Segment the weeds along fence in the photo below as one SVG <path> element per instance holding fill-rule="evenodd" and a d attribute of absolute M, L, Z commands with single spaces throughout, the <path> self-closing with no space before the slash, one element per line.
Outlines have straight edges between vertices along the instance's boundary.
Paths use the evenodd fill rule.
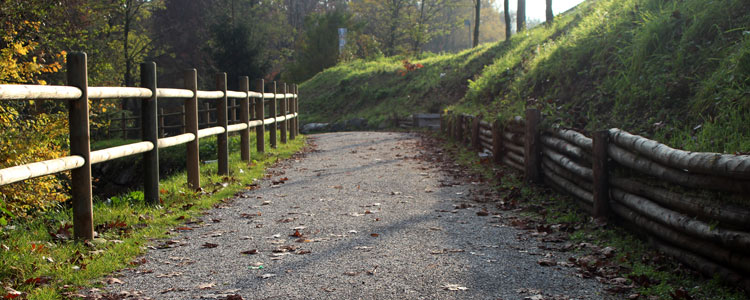
<path fill-rule="evenodd" d="M 750 210 L 746 205 L 750 199 L 750 156 L 682 151 L 619 129 L 612 129 L 594 132 L 590 137 L 572 130 L 540 127 L 541 115 L 537 109 L 527 109 L 525 118 L 517 117 L 510 120 L 495 120 L 492 124 L 473 116 L 449 113 L 441 118 L 441 131 L 479 151 L 491 152 L 495 163 L 507 165 L 524 173 L 526 182 L 543 183 L 573 196 L 582 208 L 598 219 L 615 221 L 642 234 L 660 250 L 697 269 L 709 276 L 718 275 L 750 292 Z"/>
<path fill-rule="evenodd" d="M 194 190 L 200 187 L 199 139 L 217 135 L 218 165 L 218 174 L 228 175 L 228 133 L 239 132 L 241 136 L 241 160 L 250 162 L 250 130 L 255 127 L 258 152 L 265 152 L 265 126 L 269 126 L 271 147 L 277 147 L 277 132 L 280 126 L 282 143 L 299 135 L 297 87 L 283 84 L 279 92 L 274 81 L 271 93 L 266 93 L 263 80 L 257 80 L 256 91 L 251 91 L 249 77 L 241 77 L 239 83 L 241 91 L 227 91 L 227 73 L 216 74 L 216 91 L 198 91 L 197 74 L 195 69 L 185 71 L 184 89 L 157 88 L 156 64 L 152 62 L 140 64 L 142 87 L 88 87 L 87 58 L 85 53 L 70 53 L 67 57 L 67 86 L 13 85 L 0 85 L 0 100 L 23 100 L 42 99 L 67 101 L 69 110 L 70 156 L 7 168 L 0 170 L 0 186 L 41 176 L 50 175 L 70 170 L 74 231 L 76 239 L 93 239 L 93 213 L 91 165 L 137 154 L 143 154 L 144 197 L 147 203 L 157 203 L 159 198 L 159 168 L 158 161 L 159 149 L 186 144 L 187 185 Z M 94 151 L 90 151 L 89 99 L 122 99 L 126 98 L 141 99 L 141 142 Z M 166 138 L 159 138 L 159 124 L 157 114 L 157 104 L 158 100 L 183 101 L 185 109 L 185 133 Z M 199 129 L 198 118 L 198 99 L 209 99 L 217 104 L 217 126 Z M 240 123 L 228 125 L 228 99 L 240 99 L 239 117 Z M 266 102 L 270 108 L 269 114 L 265 110 Z"/>

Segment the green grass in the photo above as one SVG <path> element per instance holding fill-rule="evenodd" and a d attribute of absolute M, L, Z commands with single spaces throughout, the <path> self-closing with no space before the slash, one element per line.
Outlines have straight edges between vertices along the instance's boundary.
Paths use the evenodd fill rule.
<path fill-rule="evenodd" d="M 144 204 L 142 192 L 135 191 L 105 200 L 95 201 L 94 214 L 94 223 L 100 238 L 89 244 L 69 240 L 57 241 L 49 234 L 71 223 L 71 209 L 50 211 L 32 220 L 13 223 L 14 229 L 2 229 L 0 242 L 7 250 L 0 249 L 0 280 L 3 285 L 28 293 L 28 299 L 60 299 L 65 292 L 75 292 L 77 287 L 97 285 L 102 278 L 113 271 L 128 267 L 136 256 L 145 252 L 145 248 L 151 239 L 167 237 L 166 232 L 189 219 L 199 216 L 200 212 L 225 199 L 231 198 L 236 192 L 246 189 L 254 180 L 262 177 L 265 169 L 278 161 L 289 157 L 304 146 L 305 140 L 303 135 L 286 144 L 279 143 L 278 149 L 267 148 L 266 154 L 258 154 L 253 149 L 251 165 L 239 159 L 239 136 L 232 136 L 230 146 L 230 176 L 216 176 L 216 163 L 201 165 L 201 185 L 206 193 L 202 194 L 192 191 L 186 187 L 186 173 L 180 172 L 160 181 L 161 203 L 155 206 Z M 46 283 L 35 286 L 33 280 L 39 278 Z M 202 139 L 201 144 L 209 144 L 208 139 Z M 227 187 L 222 187 L 222 183 L 227 183 Z"/>
<path fill-rule="evenodd" d="M 493 118 L 505 119 L 522 114 L 528 100 L 542 109 L 548 124 L 556 124 L 588 131 L 616 127 L 655 138 L 672 146 L 693 151 L 750 152 L 750 128 L 746 124 L 750 116 L 750 13 L 750 2 L 743 0 L 708 1 L 700 0 L 665 1 L 661 0 L 587 0 L 572 10 L 557 16 L 552 26 L 542 25 L 514 36 L 510 40 L 481 46 L 455 54 L 427 54 L 409 60 L 425 67 L 401 76 L 401 57 L 343 63 L 320 73 L 300 86 L 303 109 L 313 112 L 302 121 L 332 122 L 361 116 L 376 125 L 392 115 L 404 116 L 416 112 L 438 112 L 445 109 Z"/>
<path fill-rule="evenodd" d="M 660 283 L 646 287 L 641 286 L 631 292 L 649 296 L 655 296 L 660 299 L 673 299 L 669 294 L 681 288 L 687 291 L 695 299 L 747 299 L 747 294 L 737 288 L 733 287 L 718 277 L 708 278 L 688 269 L 678 267 L 679 263 L 660 254 L 641 239 L 619 226 L 600 226 L 593 222 L 588 214 L 571 198 L 543 187 L 525 185 L 522 181 L 522 174 L 509 167 L 492 165 L 481 161 L 475 152 L 452 140 L 445 140 L 444 145 L 448 157 L 453 157 L 457 163 L 474 174 L 479 174 L 490 184 L 501 193 L 502 198 L 516 188 L 521 189 L 519 205 L 522 209 L 521 215 L 543 223 L 576 225 L 575 230 L 567 237 L 571 243 L 590 243 L 603 247 L 615 247 L 616 255 L 609 261 L 621 267 L 620 277 L 627 278 L 631 275 L 643 275 Z M 582 256 L 588 254 L 587 250 L 577 250 L 572 256 Z"/>

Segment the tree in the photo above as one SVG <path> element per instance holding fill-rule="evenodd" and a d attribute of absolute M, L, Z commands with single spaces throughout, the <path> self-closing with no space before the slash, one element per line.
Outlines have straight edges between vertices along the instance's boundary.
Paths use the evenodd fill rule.
<path fill-rule="evenodd" d="M 459 2 L 454 0 L 363 0 L 350 3 L 350 7 L 356 19 L 365 24 L 364 33 L 375 37 L 377 41 L 381 42 L 383 51 L 386 55 L 391 56 L 400 53 L 418 53 L 422 51 L 423 46 L 435 38 L 447 34 L 451 28 L 457 16 L 451 13 L 455 7 L 459 7 Z"/>
<path fill-rule="evenodd" d="M 504 11 L 505 31 L 505 40 L 506 40 L 510 39 L 511 35 L 511 24 L 512 24 L 510 11 L 509 4 L 509 0 L 504 0 Z"/>
<path fill-rule="evenodd" d="M 474 25 L 473 47 L 474 47 L 478 46 L 479 42 L 479 33 L 481 17 L 481 0 L 476 0 L 475 5 L 475 27 Z"/>
<path fill-rule="evenodd" d="M 218 23 L 213 26 L 214 44 L 212 55 L 218 69 L 227 73 L 227 78 L 238 78 L 241 76 L 248 76 L 251 78 L 262 78 L 271 66 L 267 58 L 262 44 L 256 42 L 260 39 L 252 30 L 247 22 L 234 22 L 233 25 L 231 20 L 224 19 L 224 21 Z M 236 80 L 229 80 L 228 85 L 235 86 Z"/>
<path fill-rule="evenodd" d="M 154 45 L 148 35 L 149 32 L 147 27 L 143 25 L 151 15 L 151 9 L 155 9 L 159 5 L 159 1 L 145 0 L 120 0 L 118 4 L 118 12 L 122 20 L 122 35 L 123 59 L 125 66 L 123 78 L 123 82 L 125 86 L 134 86 L 133 65 L 142 60 Z"/>
<path fill-rule="evenodd" d="M 546 21 L 548 25 L 551 25 L 553 23 L 554 15 L 552 9 L 552 0 L 546 0 Z"/>
<path fill-rule="evenodd" d="M 525 11 L 526 7 L 526 1 L 524 0 L 518 0 L 517 15 L 517 28 L 516 32 L 519 33 L 526 29 L 526 16 Z"/>
<path fill-rule="evenodd" d="M 407 24 L 407 34 L 411 44 L 411 53 L 416 54 L 421 53 L 424 45 L 437 36 L 445 35 L 455 19 L 447 13 L 459 4 L 454 1 L 448 0 L 424 0 L 418 2 L 419 9 L 414 9 L 408 10 L 413 16 L 410 20 L 410 24 Z"/>
<path fill-rule="evenodd" d="M 339 57 L 338 28 L 352 28 L 351 15 L 342 10 L 337 10 L 328 12 L 310 15 L 305 19 L 305 26 L 307 29 L 301 42 L 302 46 L 298 50 L 295 55 L 296 60 L 290 68 L 288 78 L 295 82 L 303 82 L 326 68 L 336 65 Z"/>

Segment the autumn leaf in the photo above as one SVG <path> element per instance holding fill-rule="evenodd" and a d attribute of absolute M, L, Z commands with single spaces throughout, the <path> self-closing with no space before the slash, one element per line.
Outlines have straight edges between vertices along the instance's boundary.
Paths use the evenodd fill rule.
<path fill-rule="evenodd" d="M 207 242 L 202 245 L 203 248 L 214 248 L 218 247 L 218 244 L 216 244 Z"/>
<path fill-rule="evenodd" d="M 206 283 L 198 285 L 198 289 L 203 290 L 211 289 L 212 288 L 216 286 L 216 283 L 212 282 L 210 283 Z"/>

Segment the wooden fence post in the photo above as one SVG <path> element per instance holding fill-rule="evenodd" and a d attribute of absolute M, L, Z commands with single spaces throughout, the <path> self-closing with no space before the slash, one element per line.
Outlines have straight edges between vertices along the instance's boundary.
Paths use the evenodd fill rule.
<path fill-rule="evenodd" d="M 608 158 L 608 154 L 607 150 L 609 141 L 609 131 L 607 130 L 594 132 L 592 139 L 593 139 L 593 160 L 592 164 L 593 176 L 593 213 L 595 218 L 606 221 L 608 218 L 610 209 L 609 206 L 609 188 L 607 162 Z"/>
<path fill-rule="evenodd" d="M 503 149 L 502 137 L 503 135 L 503 126 L 501 120 L 498 119 L 493 122 L 492 127 L 493 156 L 494 162 L 499 165 L 502 161 Z"/>
<path fill-rule="evenodd" d="M 276 117 L 278 116 L 277 101 L 276 92 L 277 94 L 277 86 L 276 81 L 273 81 L 273 87 L 272 89 L 274 96 L 271 102 L 269 110 L 270 110 L 270 116 L 272 116 L 274 120 L 269 129 L 270 139 L 269 138 L 270 145 L 272 149 L 277 149 L 277 137 L 278 123 Z"/>
<path fill-rule="evenodd" d="M 143 154 L 143 160 L 144 196 L 145 202 L 151 204 L 157 204 L 159 201 L 159 170 L 158 147 L 158 126 L 157 109 L 158 105 L 157 98 L 157 89 L 156 66 L 155 62 L 149 62 L 140 64 L 141 80 L 141 86 L 152 91 L 152 95 L 150 98 L 142 99 L 141 114 L 142 141 L 147 141 L 152 143 L 155 148 Z"/>
<path fill-rule="evenodd" d="M 229 121 L 234 124 L 235 123 L 238 121 L 237 110 L 238 112 L 237 106 L 237 102 L 235 98 L 233 98 L 231 102 L 232 103 L 231 105 L 230 116 Z"/>
<path fill-rule="evenodd" d="M 473 119 L 471 131 L 471 138 L 472 148 L 479 152 L 483 151 L 482 150 L 481 144 L 479 140 L 480 132 L 480 117 L 476 115 Z"/>
<path fill-rule="evenodd" d="M 216 75 L 216 85 L 217 89 L 223 92 L 223 97 L 219 99 L 217 107 L 217 118 L 218 126 L 224 127 L 224 132 L 217 136 L 218 164 L 218 175 L 228 175 L 228 134 L 227 130 L 228 124 L 227 97 L 226 93 L 227 89 L 227 73 L 220 73 Z"/>
<path fill-rule="evenodd" d="M 159 137 L 164 137 L 165 135 L 165 128 L 164 130 L 165 122 L 164 110 L 163 108 L 159 108 L 158 119 Z"/>
<path fill-rule="evenodd" d="M 87 55 L 81 52 L 67 54 L 67 84 L 79 88 L 82 93 L 81 98 L 68 101 L 69 112 L 70 154 L 83 157 L 84 165 L 71 171 L 71 193 L 73 205 L 73 225 L 75 238 L 81 240 L 92 240 L 94 230 L 93 221 L 92 187 L 91 176 L 90 150 L 89 115 L 87 69 Z"/>
<path fill-rule="evenodd" d="M 284 97 L 281 101 L 281 114 L 282 116 L 286 116 L 287 112 L 288 104 L 287 106 L 288 100 L 286 97 L 287 89 L 287 84 L 283 82 L 283 88 L 282 88 L 284 96 Z M 281 136 L 280 134 L 282 144 L 286 144 L 287 142 L 288 120 L 284 119 L 281 123 Z"/>
<path fill-rule="evenodd" d="M 193 97 L 185 100 L 184 110 L 185 128 L 185 133 L 191 133 L 195 136 L 195 140 L 187 143 L 187 179 L 189 187 L 193 190 L 200 189 L 200 172 L 199 149 L 199 142 L 198 133 L 199 129 L 198 114 L 198 103 L 197 90 L 198 86 L 197 79 L 197 69 L 189 69 L 184 74 L 184 80 L 185 88 L 191 90 L 193 93 Z"/>
<path fill-rule="evenodd" d="M 264 101 L 265 103 L 264 95 L 265 87 L 263 79 L 259 79 L 256 84 L 256 91 L 261 94 L 261 98 L 256 99 L 255 112 L 255 119 L 260 121 L 264 123 L 265 114 L 264 109 L 265 108 Z M 265 124 L 262 124 L 256 127 L 256 146 L 258 153 L 265 153 Z"/>
<path fill-rule="evenodd" d="M 240 83 L 239 81 L 240 90 L 246 93 L 245 98 L 241 99 L 240 106 L 240 119 L 241 123 L 248 125 L 249 121 L 249 79 L 246 75 L 240 78 Z M 249 135 L 250 129 L 249 127 L 239 132 L 241 135 L 241 159 L 246 162 L 250 163 L 250 154 Z"/>
<path fill-rule="evenodd" d="M 123 139 L 127 139 L 127 125 L 126 114 L 123 110 L 121 113 L 120 125 Z"/>
<path fill-rule="evenodd" d="M 105 116 L 106 116 L 106 120 L 107 128 L 106 137 L 107 139 L 111 139 L 111 128 L 112 126 L 111 113 L 106 113 Z"/>
<path fill-rule="evenodd" d="M 300 129 L 299 120 L 299 93 L 298 86 L 299 85 L 295 84 L 295 113 L 297 113 L 297 117 L 295 117 L 295 134 L 298 135 L 300 134 L 299 127 Z"/>
<path fill-rule="evenodd" d="M 296 113 L 296 84 L 292 84 L 290 88 L 290 92 L 294 95 L 290 100 L 290 114 L 292 114 Z M 296 125 L 297 117 L 293 117 L 290 121 L 290 140 L 294 140 L 295 139 L 297 134 Z"/>
<path fill-rule="evenodd" d="M 182 133 L 187 133 L 186 120 L 186 112 L 185 105 L 184 103 L 181 107 L 181 119 Z"/>
<path fill-rule="evenodd" d="M 539 135 L 538 126 L 541 120 L 541 115 L 538 109 L 526 109 L 525 148 L 524 146 L 525 153 L 524 157 L 525 167 L 525 181 L 533 183 L 541 183 L 541 171 L 540 160 L 541 145 L 539 142 Z"/>
<path fill-rule="evenodd" d="M 204 101 L 204 110 L 205 116 L 204 120 L 205 124 L 204 123 L 205 127 L 211 127 L 210 108 L 210 104 L 207 100 L 205 103 Z"/>
<path fill-rule="evenodd" d="M 463 128 L 464 118 L 463 114 L 457 114 L 456 119 L 456 123 L 455 140 L 459 142 L 459 144 L 463 143 Z"/>

